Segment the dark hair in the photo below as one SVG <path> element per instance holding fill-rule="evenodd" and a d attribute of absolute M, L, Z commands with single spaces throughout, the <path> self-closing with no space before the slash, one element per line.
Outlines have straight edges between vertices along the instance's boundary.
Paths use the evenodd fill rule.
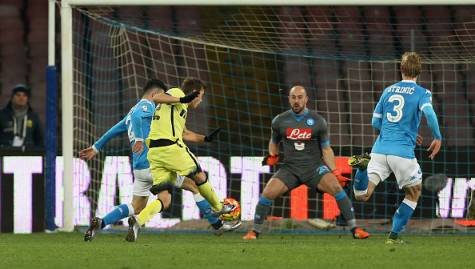
<path fill-rule="evenodd" d="M 182 89 L 185 93 L 188 93 L 194 90 L 200 90 L 201 88 L 206 89 L 206 85 L 205 85 L 204 81 L 201 80 L 196 78 L 190 77 L 184 80 L 181 87 Z"/>
<path fill-rule="evenodd" d="M 409 77 L 414 78 L 418 76 L 421 72 L 422 69 L 421 58 L 417 53 L 413 52 L 406 52 L 402 55 L 401 60 L 401 64 L 400 69 L 402 74 Z"/>
<path fill-rule="evenodd" d="M 143 95 L 148 94 L 151 90 L 156 88 L 164 90 L 165 92 L 169 89 L 168 88 L 161 80 L 155 79 L 150 79 L 144 87 L 143 90 Z"/>

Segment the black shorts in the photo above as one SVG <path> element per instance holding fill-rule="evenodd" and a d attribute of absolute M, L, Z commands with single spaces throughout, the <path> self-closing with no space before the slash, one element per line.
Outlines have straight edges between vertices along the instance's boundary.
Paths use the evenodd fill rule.
<path fill-rule="evenodd" d="M 313 173 L 302 174 L 289 168 L 284 166 L 277 171 L 273 176 L 273 178 L 278 178 L 287 186 L 289 190 L 291 190 L 303 184 L 307 185 L 310 189 L 316 189 L 322 177 L 326 174 L 332 172 L 326 165 L 322 165 L 312 172 Z"/>

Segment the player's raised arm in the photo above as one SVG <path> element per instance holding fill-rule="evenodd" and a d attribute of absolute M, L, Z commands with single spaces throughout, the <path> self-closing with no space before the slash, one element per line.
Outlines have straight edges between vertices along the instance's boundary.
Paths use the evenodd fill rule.
<path fill-rule="evenodd" d="M 112 127 L 99 139 L 90 147 L 82 150 L 79 153 L 79 157 L 84 160 L 89 160 L 93 158 L 108 142 L 108 141 L 117 136 L 123 133 L 127 132 L 127 127 L 125 123 L 125 119 L 123 119 L 116 124 Z"/>
<path fill-rule="evenodd" d="M 433 109 L 431 102 L 432 98 L 432 94 L 427 90 L 421 101 L 420 106 L 420 110 L 422 110 L 427 121 L 428 126 L 430 129 L 432 134 L 433 140 L 427 151 L 431 152 L 430 153 L 429 158 L 434 159 L 441 147 L 441 143 L 442 137 L 441 135 L 437 118 L 435 111 Z"/>
<path fill-rule="evenodd" d="M 153 99 L 155 103 L 164 103 L 168 104 L 179 103 L 189 103 L 191 102 L 200 95 L 200 91 L 194 91 L 188 95 L 181 97 L 177 97 L 170 95 L 166 93 L 162 93 L 160 94 L 154 95 Z"/>

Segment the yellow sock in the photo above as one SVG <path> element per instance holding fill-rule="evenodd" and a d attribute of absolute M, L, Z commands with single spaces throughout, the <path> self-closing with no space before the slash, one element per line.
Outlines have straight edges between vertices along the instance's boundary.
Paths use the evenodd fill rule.
<path fill-rule="evenodd" d="M 206 181 L 205 183 L 198 186 L 199 191 L 202 196 L 209 202 L 211 206 L 214 210 L 218 211 L 222 209 L 222 205 L 219 200 L 209 181 Z"/>
<path fill-rule="evenodd" d="M 161 211 L 163 207 L 162 202 L 159 200 L 154 200 L 146 206 L 136 218 L 140 226 L 144 225 L 146 223 L 152 219 L 157 213 L 161 212 Z"/>

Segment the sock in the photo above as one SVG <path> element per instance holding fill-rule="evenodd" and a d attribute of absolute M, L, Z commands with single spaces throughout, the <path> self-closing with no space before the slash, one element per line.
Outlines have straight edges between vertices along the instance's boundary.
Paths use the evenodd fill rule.
<path fill-rule="evenodd" d="M 259 199 L 259 201 L 256 207 L 255 215 L 254 220 L 254 225 L 253 230 L 258 233 L 261 233 L 263 224 L 268 215 L 270 211 L 270 207 L 272 206 L 273 201 L 264 197 L 261 195 Z"/>
<path fill-rule="evenodd" d="M 411 217 L 417 205 L 417 202 L 409 201 L 411 200 L 404 199 L 401 204 L 399 208 L 396 211 L 393 217 L 392 229 L 391 232 L 397 235 L 404 229 L 408 221 Z"/>
<path fill-rule="evenodd" d="M 355 228 L 356 227 L 356 223 L 354 214 L 354 210 L 352 206 L 351 202 L 347 195 L 345 191 L 341 190 L 338 194 L 337 192 L 334 197 L 335 198 L 339 208 L 343 217 L 347 222 L 347 223 L 351 228 Z"/>
<path fill-rule="evenodd" d="M 366 169 L 362 170 L 361 169 L 357 169 L 354 180 L 353 185 L 354 191 L 355 189 L 355 194 L 366 194 L 368 186 L 368 176 L 367 171 Z"/>
<path fill-rule="evenodd" d="M 203 216 L 207 219 L 210 224 L 216 224 L 221 221 L 216 217 L 212 215 L 212 211 L 211 206 L 207 200 L 200 194 L 198 193 L 199 194 L 194 194 L 194 199 Z M 223 224 L 221 222 L 221 224 L 218 228 Z"/>
<path fill-rule="evenodd" d="M 129 216 L 129 215 L 133 215 L 133 209 L 130 205 L 124 204 L 120 204 L 122 205 L 117 206 L 102 219 L 102 227 L 100 228 L 104 228 L 107 225 L 112 224 L 120 220 Z M 132 211 L 129 209 L 132 208 Z M 131 213 L 131 214 L 128 213 L 132 212 Z"/>
<path fill-rule="evenodd" d="M 163 202 L 162 204 L 161 200 L 157 199 L 148 204 L 141 212 L 136 218 L 139 225 L 141 226 L 143 225 L 152 219 L 156 214 L 161 212 L 163 207 Z"/>
<path fill-rule="evenodd" d="M 207 200 L 215 211 L 219 211 L 222 209 L 222 205 L 208 180 L 205 181 L 205 182 L 199 185 L 198 186 L 199 191 L 202 196 Z"/>

